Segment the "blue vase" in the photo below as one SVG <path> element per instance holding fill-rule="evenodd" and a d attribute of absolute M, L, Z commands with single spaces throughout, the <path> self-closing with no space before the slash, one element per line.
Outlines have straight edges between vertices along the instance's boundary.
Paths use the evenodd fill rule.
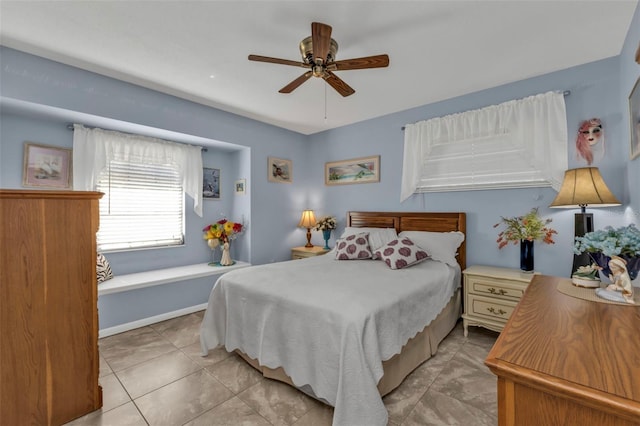
<path fill-rule="evenodd" d="M 330 238 L 331 234 L 331 230 L 329 228 L 328 230 L 324 230 L 322 231 L 324 240 L 325 240 L 325 244 L 324 249 L 329 250 L 330 248 L 328 245 L 328 241 Z"/>
<path fill-rule="evenodd" d="M 533 272 L 534 268 L 534 241 L 525 240 L 521 240 L 520 245 L 520 269 L 525 272 Z"/>

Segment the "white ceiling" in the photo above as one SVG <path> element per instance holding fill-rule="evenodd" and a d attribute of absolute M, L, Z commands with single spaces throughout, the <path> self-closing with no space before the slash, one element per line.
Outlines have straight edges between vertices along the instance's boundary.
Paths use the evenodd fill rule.
<path fill-rule="evenodd" d="M 0 44 L 305 134 L 310 134 L 616 55 L 620 52 L 638 1 L 519 1 L 187 1 L 1 1 L 0 6 Z M 336 72 L 357 93 L 344 99 L 321 79 L 312 78 L 289 95 L 277 91 L 304 72 L 304 68 L 247 61 L 249 53 L 299 61 L 298 43 L 310 34 L 313 20 L 333 26 L 332 36 L 339 44 L 337 60 L 387 53 L 391 60 L 388 68 Z"/>

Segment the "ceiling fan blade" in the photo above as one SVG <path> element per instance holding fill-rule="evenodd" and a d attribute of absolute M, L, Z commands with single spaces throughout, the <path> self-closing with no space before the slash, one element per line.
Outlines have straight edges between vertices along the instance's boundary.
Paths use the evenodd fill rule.
<path fill-rule="evenodd" d="M 322 60 L 322 63 L 326 63 L 330 47 L 332 27 L 328 25 L 316 22 L 312 22 L 312 39 L 314 59 L 317 65 L 318 60 Z"/>
<path fill-rule="evenodd" d="M 310 66 L 302 62 L 294 61 L 283 59 L 268 57 L 256 55 L 249 55 L 248 58 L 249 60 L 254 61 L 272 63 L 278 64 L 295 66 L 299 66 L 307 68 Z"/>
<path fill-rule="evenodd" d="M 344 97 L 346 97 L 355 93 L 355 90 L 346 83 L 341 79 L 330 71 L 326 69 L 323 78 L 323 79 L 339 93 Z"/>
<path fill-rule="evenodd" d="M 279 93 L 290 93 L 297 88 L 306 81 L 313 75 L 312 71 L 308 71 L 302 75 L 294 80 L 290 83 L 281 89 L 280 88 Z"/>
<path fill-rule="evenodd" d="M 389 58 L 387 54 L 383 54 L 381 55 L 371 56 L 337 61 L 326 66 L 329 68 L 337 71 L 350 70 L 376 68 L 387 67 L 389 64 Z"/>

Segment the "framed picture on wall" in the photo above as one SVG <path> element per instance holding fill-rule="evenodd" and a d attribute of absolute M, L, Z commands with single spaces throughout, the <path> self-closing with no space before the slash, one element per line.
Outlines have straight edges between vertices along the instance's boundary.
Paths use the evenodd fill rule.
<path fill-rule="evenodd" d="M 370 183 L 379 182 L 380 178 L 380 156 L 372 156 L 340 161 L 325 163 L 325 185 L 331 185 Z"/>
<path fill-rule="evenodd" d="M 630 156 L 632 160 L 640 155 L 640 78 L 638 78 L 629 97 L 630 123 Z"/>
<path fill-rule="evenodd" d="M 292 160 L 283 159 L 272 157 L 268 157 L 268 179 L 270 182 L 287 183 L 292 183 Z"/>
<path fill-rule="evenodd" d="M 58 147 L 25 142 L 24 147 L 23 182 L 23 187 L 53 188 L 51 189 L 71 189 L 72 185 L 72 149 Z"/>
<path fill-rule="evenodd" d="M 203 168 L 203 198 L 210 200 L 218 200 L 221 198 L 220 183 L 220 169 L 212 168 Z"/>
<path fill-rule="evenodd" d="M 246 193 L 246 179 L 235 180 L 235 193 L 239 195 L 245 195 Z"/>

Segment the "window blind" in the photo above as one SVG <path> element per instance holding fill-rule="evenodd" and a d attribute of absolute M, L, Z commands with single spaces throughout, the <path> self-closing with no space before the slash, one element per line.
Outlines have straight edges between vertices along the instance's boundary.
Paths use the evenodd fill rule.
<path fill-rule="evenodd" d="M 177 245 L 184 244 L 184 222 L 183 211 L 184 201 L 181 172 L 176 164 L 150 164 L 127 161 L 111 160 L 99 176 L 96 189 L 105 194 L 100 201 L 100 226 L 97 235 L 98 250 L 103 251 Z"/>
<path fill-rule="evenodd" d="M 563 93 L 549 92 L 480 109 L 445 116 L 406 125 L 401 190 L 401 202 L 415 193 L 428 192 L 487 189 L 514 188 L 538 186 L 550 186 L 559 190 L 568 161 L 568 142 L 565 104 Z"/>

